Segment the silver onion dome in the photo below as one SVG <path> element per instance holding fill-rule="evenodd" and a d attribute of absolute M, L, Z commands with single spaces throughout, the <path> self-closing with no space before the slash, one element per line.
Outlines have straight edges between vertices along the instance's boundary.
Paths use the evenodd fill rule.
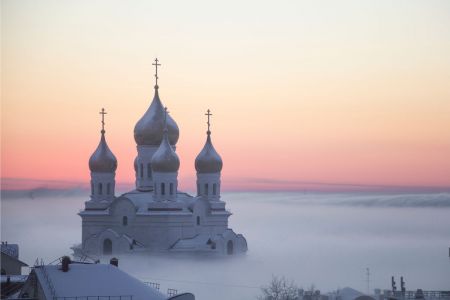
<path fill-rule="evenodd" d="M 91 172 L 111 173 L 116 171 L 117 167 L 117 159 L 107 145 L 105 137 L 104 130 L 102 130 L 101 137 L 99 144 L 97 148 L 91 156 L 89 160 L 89 167 Z"/>
<path fill-rule="evenodd" d="M 223 164 L 222 160 L 220 156 L 215 149 L 212 144 L 210 135 L 210 131 L 208 129 L 207 135 L 207 139 L 205 144 L 203 148 L 196 158 L 195 161 L 195 168 L 198 173 L 216 173 L 221 172 Z"/>
<path fill-rule="evenodd" d="M 151 167 L 154 172 L 162 172 L 166 173 L 171 172 L 177 172 L 179 168 L 180 164 L 179 158 L 169 143 L 168 136 L 168 130 L 165 128 L 162 141 L 158 149 L 153 156 L 151 162 Z"/>
<path fill-rule="evenodd" d="M 142 145 L 159 146 L 162 142 L 163 138 L 164 122 L 164 108 L 159 97 L 157 84 L 155 87 L 155 94 L 151 105 L 135 126 L 134 131 L 134 137 L 137 144 Z M 179 129 L 175 121 L 169 116 L 167 118 L 168 140 L 172 146 L 177 143 L 179 136 Z"/>

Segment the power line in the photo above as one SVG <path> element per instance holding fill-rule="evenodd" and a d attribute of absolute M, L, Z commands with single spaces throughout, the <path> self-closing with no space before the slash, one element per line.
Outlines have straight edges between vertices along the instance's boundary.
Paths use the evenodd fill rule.
<path fill-rule="evenodd" d="M 221 286 L 228 287 L 243 288 L 258 289 L 262 288 L 259 286 L 242 285 L 236 284 L 221 283 L 211 282 L 191 281 L 187 280 L 174 280 L 170 279 L 154 278 L 148 278 L 155 281 L 165 281 L 181 283 L 196 284 L 208 285 Z"/>

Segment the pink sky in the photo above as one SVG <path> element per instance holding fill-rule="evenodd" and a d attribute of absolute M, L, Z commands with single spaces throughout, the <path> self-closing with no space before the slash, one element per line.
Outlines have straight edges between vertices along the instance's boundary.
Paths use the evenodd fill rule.
<path fill-rule="evenodd" d="M 160 96 L 180 128 L 180 140 L 176 148 L 181 160 L 179 179 L 181 188 L 193 191 L 195 177 L 194 160 L 204 143 L 206 127 L 204 113 L 209 107 L 213 114 L 212 123 L 213 143 L 224 159 L 223 189 L 255 189 L 268 190 L 317 189 L 318 184 L 418 187 L 450 187 L 450 3 L 443 1 L 388 1 L 310 2 L 268 3 L 231 1 L 226 3 L 193 2 L 183 3 L 175 12 L 165 1 L 106 1 L 80 2 L 50 1 L 9 1 L 2 1 L 2 54 L 1 164 L 2 188 L 27 188 L 36 186 L 87 183 L 89 179 L 88 160 L 98 143 L 100 127 L 99 110 L 104 106 L 108 112 L 106 128 L 108 144 L 118 159 L 117 182 L 127 184 L 134 182 L 133 160 L 136 155 L 133 128 L 153 98 L 153 71 L 151 64 L 156 55 L 160 60 Z"/>

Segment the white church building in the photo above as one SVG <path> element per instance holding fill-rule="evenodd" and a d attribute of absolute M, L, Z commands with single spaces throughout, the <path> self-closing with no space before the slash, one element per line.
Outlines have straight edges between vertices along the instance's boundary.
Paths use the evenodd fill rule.
<path fill-rule="evenodd" d="M 158 75 L 158 60 L 155 58 L 156 76 L 155 94 L 150 106 L 134 127 L 134 136 L 137 146 L 137 156 L 134 162 L 136 188 L 119 196 L 115 196 L 115 173 L 117 166 L 117 159 L 107 145 L 104 127 L 104 110 L 102 109 L 102 127 L 99 145 L 90 158 L 89 163 L 91 174 L 91 193 L 90 200 L 85 202 L 85 207 L 79 214 L 82 219 L 82 244 L 75 250 L 75 254 L 94 255 L 106 255 L 139 251 L 166 252 L 192 252 L 215 253 L 228 255 L 247 252 L 247 242 L 242 234 L 236 234 L 228 225 L 228 219 L 231 214 L 225 207 L 225 203 L 221 198 L 221 181 L 222 159 L 213 147 L 210 128 L 210 113 L 208 109 L 208 127 L 205 145 L 196 158 L 195 163 L 197 178 L 197 195 L 193 196 L 178 190 L 178 172 L 180 161 L 175 151 L 179 135 L 179 129 L 176 123 L 167 112 L 159 98 Z"/>

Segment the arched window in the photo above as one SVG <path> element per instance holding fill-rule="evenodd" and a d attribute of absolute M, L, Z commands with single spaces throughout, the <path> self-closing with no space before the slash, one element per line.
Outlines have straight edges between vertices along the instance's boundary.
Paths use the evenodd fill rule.
<path fill-rule="evenodd" d="M 140 167 L 140 177 L 143 178 L 143 165 L 141 162 Z"/>
<path fill-rule="evenodd" d="M 165 195 L 165 183 L 161 183 L 161 195 Z"/>
<path fill-rule="evenodd" d="M 109 195 L 111 194 L 111 184 L 109 183 L 107 183 L 107 190 L 106 194 Z"/>
<path fill-rule="evenodd" d="M 213 195 L 216 195 L 216 191 L 217 193 L 216 189 L 216 185 L 214 182 L 213 187 Z"/>
<path fill-rule="evenodd" d="M 173 183 L 170 183 L 170 195 L 173 195 Z"/>
<path fill-rule="evenodd" d="M 197 216 L 196 221 L 197 226 L 201 225 L 200 224 L 200 216 Z"/>
<path fill-rule="evenodd" d="M 149 162 L 147 165 L 147 177 L 149 178 L 153 177 L 151 176 L 152 174 L 151 165 Z"/>
<path fill-rule="evenodd" d="M 106 255 L 111 255 L 112 253 L 112 241 L 109 239 L 105 239 L 103 243 L 103 254 Z"/>
<path fill-rule="evenodd" d="M 232 241 L 230 239 L 227 243 L 227 253 L 228 255 L 232 255 L 234 251 L 234 246 Z"/>
<path fill-rule="evenodd" d="M 99 191 L 99 195 L 102 195 L 103 193 L 103 187 L 102 183 L 99 183 L 98 187 Z"/>
<path fill-rule="evenodd" d="M 208 183 L 206 183 L 205 186 L 205 195 L 208 195 Z"/>
<path fill-rule="evenodd" d="M 128 224 L 128 220 L 127 216 L 123 216 L 122 220 L 122 224 L 123 226 L 127 226 Z"/>

